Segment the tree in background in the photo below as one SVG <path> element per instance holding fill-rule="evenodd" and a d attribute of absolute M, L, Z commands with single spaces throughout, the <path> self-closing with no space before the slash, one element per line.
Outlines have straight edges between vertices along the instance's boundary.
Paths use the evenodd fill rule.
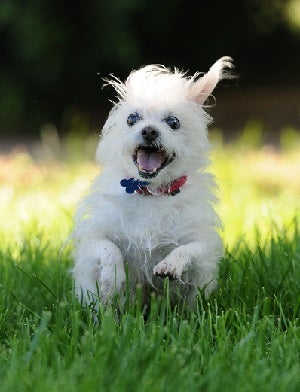
<path fill-rule="evenodd" d="M 54 122 L 63 131 L 62 115 L 67 110 L 79 110 L 91 114 L 101 112 L 103 94 L 100 95 L 101 78 L 113 73 L 125 77 L 131 69 L 149 63 L 161 63 L 171 66 L 175 65 L 193 72 L 199 69 L 205 71 L 216 58 L 228 53 L 237 60 L 239 72 L 243 75 L 243 85 L 300 84 L 299 64 L 300 20 L 299 0 L 249 0 L 245 1 L 233 0 L 226 2 L 219 0 L 169 0 L 163 1 L 113 0 L 109 2 L 94 0 L 75 0 L 71 3 L 48 0 L 0 0 L 0 134 L 12 135 L 22 132 L 38 133 L 41 125 L 46 122 Z"/>

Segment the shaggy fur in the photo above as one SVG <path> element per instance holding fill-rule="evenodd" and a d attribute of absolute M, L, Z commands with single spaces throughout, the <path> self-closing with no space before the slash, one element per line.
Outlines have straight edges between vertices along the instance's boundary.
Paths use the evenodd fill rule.
<path fill-rule="evenodd" d="M 232 66 L 230 57 L 223 57 L 214 64 L 208 72 L 201 77 L 197 74 L 190 78 L 176 69 L 172 71 L 162 66 L 147 66 L 131 73 L 124 84 L 116 78 L 109 82 L 117 91 L 118 99 L 111 111 L 103 129 L 102 137 L 97 150 L 97 160 L 101 166 L 102 172 L 95 180 L 89 193 L 83 201 L 77 213 L 73 236 L 75 244 L 75 265 L 73 270 L 76 292 L 83 301 L 88 303 L 98 298 L 105 303 L 109 303 L 115 293 L 122 293 L 126 279 L 125 269 L 128 269 L 129 282 L 132 289 L 139 283 L 147 293 L 150 289 L 162 291 L 164 278 L 169 276 L 171 293 L 179 292 L 192 304 L 199 288 L 204 289 L 207 297 L 216 286 L 218 261 L 223 255 L 222 243 L 216 229 L 219 225 L 219 220 L 213 207 L 215 200 L 215 182 L 213 176 L 207 173 L 209 144 L 207 137 L 207 126 L 211 120 L 202 107 L 220 79 L 228 76 L 225 71 Z M 120 180 L 130 178 L 148 182 L 148 194 L 128 193 L 120 184 Z M 174 196 L 159 191 L 182 176 L 186 176 L 187 181 Z M 176 117 L 180 124 L 177 130 L 170 127 L 170 116 Z M 167 163 L 154 173 L 150 173 L 153 167 L 160 165 L 161 160 L 167 158 Z M 128 117 L 134 113 L 134 124 L 128 123 Z"/>

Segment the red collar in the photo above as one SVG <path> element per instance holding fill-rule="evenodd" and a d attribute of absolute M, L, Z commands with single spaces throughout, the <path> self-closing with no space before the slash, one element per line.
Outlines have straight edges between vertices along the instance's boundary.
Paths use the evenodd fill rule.
<path fill-rule="evenodd" d="M 187 176 L 183 176 L 173 181 L 169 184 L 166 186 L 161 186 L 155 189 L 152 189 L 147 186 L 143 186 L 136 190 L 136 193 L 147 196 L 153 195 L 164 194 L 171 196 L 175 196 L 176 194 L 180 193 L 180 188 L 185 184 L 187 180 Z"/>

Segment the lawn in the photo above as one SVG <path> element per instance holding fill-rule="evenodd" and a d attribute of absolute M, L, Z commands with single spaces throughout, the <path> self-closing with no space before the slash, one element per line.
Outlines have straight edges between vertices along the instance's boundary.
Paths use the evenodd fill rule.
<path fill-rule="evenodd" d="M 300 391 L 300 324 L 299 320 L 300 298 L 300 175 L 299 136 L 289 130 L 283 134 L 280 148 L 258 146 L 257 140 L 247 132 L 234 143 L 225 145 L 217 132 L 213 134 L 212 169 L 218 180 L 220 201 L 218 207 L 224 226 L 222 235 L 226 249 L 226 254 L 220 265 L 219 288 L 207 302 L 200 294 L 196 309 L 192 312 L 180 304 L 174 310 L 169 307 L 167 284 L 164 298 L 151 298 L 151 309 L 145 315 L 137 294 L 135 302 L 118 309 L 114 306 L 99 310 L 97 326 L 90 311 L 80 306 L 73 295 L 70 272 L 72 261 L 69 237 L 74 209 L 80 197 L 85 193 L 98 170 L 85 152 L 86 144 L 79 140 L 81 154 L 73 143 L 47 150 L 45 145 L 40 146 L 44 160 L 35 159 L 25 150 L 19 149 L 0 158 L 0 391 L 65 391 L 244 391 Z"/>

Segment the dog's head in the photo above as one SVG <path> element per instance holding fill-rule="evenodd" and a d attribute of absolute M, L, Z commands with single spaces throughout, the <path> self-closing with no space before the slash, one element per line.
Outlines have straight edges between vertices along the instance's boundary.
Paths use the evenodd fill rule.
<path fill-rule="evenodd" d="M 203 109 L 203 104 L 212 92 L 219 81 L 228 75 L 225 70 L 231 67 L 232 63 L 230 57 L 223 57 L 214 64 L 207 73 L 201 77 L 197 74 L 189 78 L 177 70 L 173 72 L 162 66 L 151 65 L 132 72 L 124 84 L 116 78 L 108 83 L 113 85 L 118 94 L 118 101 L 112 109 L 103 129 L 103 136 L 97 151 L 97 159 L 103 165 L 113 165 L 116 169 L 130 177 L 144 179 L 154 185 L 166 184 L 182 175 L 186 175 L 190 171 L 206 165 L 208 144 L 207 139 L 207 128 L 210 118 Z"/>

